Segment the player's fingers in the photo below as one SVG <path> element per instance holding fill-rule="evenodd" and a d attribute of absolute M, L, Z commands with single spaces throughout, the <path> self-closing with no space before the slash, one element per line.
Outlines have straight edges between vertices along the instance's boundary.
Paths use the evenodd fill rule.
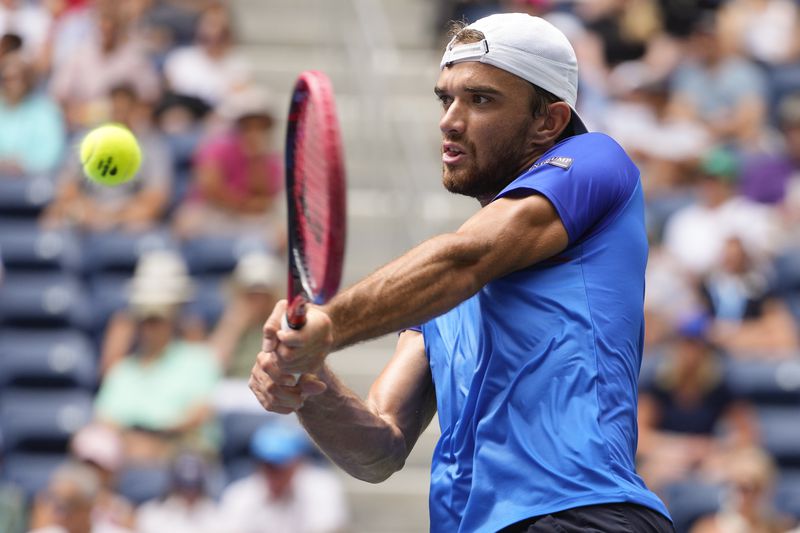
<path fill-rule="evenodd" d="M 249 385 L 258 400 L 265 409 L 276 412 L 283 412 L 288 408 L 288 412 L 295 411 L 303 406 L 304 398 L 299 388 L 293 387 L 284 387 L 279 385 L 274 381 L 256 364 L 252 370 Z"/>
<path fill-rule="evenodd" d="M 275 382 L 285 386 L 291 386 L 295 385 L 297 380 L 293 375 L 282 370 L 280 366 L 280 361 L 274 352 L 260 352 L 257 357 L 257 366 L 267 374 Z"/>
<path fill-rule="evenodd" d="M 281 321 L 286 312 L 287 304 L 286 300 L 282 299 L 277 302 L 271 314 L 264 324 L 263 329 L 262 351 L 267 352 L 273 351 L 277 346 L 279 342 L 277 334 L 281 329 Z"/>
<path fill-rule="evenodd" d="M 302 396 L 307 397 L 321 394 L 327 390 L 327 386 L 324 382 L 312 375 L 308 374 L 303 374 L 300 378 L 299 385 Z"/>

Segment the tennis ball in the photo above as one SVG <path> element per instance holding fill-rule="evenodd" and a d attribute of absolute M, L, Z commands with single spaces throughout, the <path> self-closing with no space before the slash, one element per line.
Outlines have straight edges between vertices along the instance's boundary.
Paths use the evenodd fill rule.
<path fill-rule="evenodd" d="M 108 186 L 115 186 L 124 183 L 133 178 L 139 168 L 142 156 L 140 148 L 136 138 L 130 130 L 121 124 L 107 124 L 95 128 L 86 135 L 80 146 L 80 159 L 85 175 L 94 182 Z"/>

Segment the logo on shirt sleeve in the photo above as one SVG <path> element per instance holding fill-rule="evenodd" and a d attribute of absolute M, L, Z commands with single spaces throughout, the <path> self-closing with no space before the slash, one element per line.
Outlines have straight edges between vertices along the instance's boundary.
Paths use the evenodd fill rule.
<path fill-rule="evenodd" d="M 573 162 L 573 158 L 564 156 L 552 156 L 546 159 L 538 161 L 530 168 L 535 169 L 547 164 L 561 168 L 566 170 L 570 168 Z"/>

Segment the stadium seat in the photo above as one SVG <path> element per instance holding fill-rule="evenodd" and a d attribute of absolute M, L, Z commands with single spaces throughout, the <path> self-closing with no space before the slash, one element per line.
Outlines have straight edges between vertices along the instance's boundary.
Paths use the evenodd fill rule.
<path fill-rule="evenodd" d="M 239 237 L 241 238 L 219 237 L 200 237 L 188 240 L 184 244 L 182 250 L 191 274 L 195 275 L 216 274 L 226 274 L 232 271 L 240 257 L 248 252 L 261 251 L 266 251 L 267 248 L 263 240 L 252 236 Z"/>
<path fill-rule="evenodd" d="M 780 472 L 774 498 L 776 509 L 781 512 L 796 518 L 800 518 L 800 470 L 794 469 L 785 469 Z"/>
<path fill-rule="evenodd" d="M 95 334 L 100 336 L 104 330 L 111 316 L 116 312 L 126 307 L 128 303 L 128 287 L 131 277 L 128 273 L 99 273 L 91 277 L 88 283 L 90 296 L 92 304 L 92 328 Z"/>
<path fill-rule="evenodd" d="M 0 212 L 6 217 L 24 218 L 35 219 L 46 205 L 52 200 L 55 193 L 54 179 L 43 176 L 32 176 L 19 179 L 0 179 Z"/>
<path fill-rule="evenodd" d="M 123 470 L 119 475 L 117 483 L 117 491 L 123 496 L 129 499 L 133 504 L 138 505 L 149 500 L 163 497 L 169 488 L 169 472 L 165 467 L 153 466 L 131 466 Z"/>
<path fill-rule="evenodd" d="M 225 289 L 224 287 L 225 277 L 216 275 L 205 276 L 195 276 L 194 280 L 195 286 L 195 291 L 192 299 L 186 306 L 184 311 L 186 315 L 200 318 L 209 328 L 214 326 L 223 312 L 225 307 Z"/>
<path fill-rule="evenodd" d="M 20 270 L 61 270 L 71 272 L 77 272 L 80 265 L 80 249 L 76 240 L 72 234 L 66 231 L 42 230 L 35 221 L 7 221 L 0 226 L 0 249 L 2 253 L 3 263 L 7 270 L 11 271 Z"/>
<path fill-rule="evenodd" d="M 75 387 L 93 390 L 97 382 L 96 351 L 89 338 L 80 331 L 71 329 L 54 330 L 0 329 L 0 389 L 7 387 L 33 387 L 66 388 Z"/>
<path fill-rule="evenodd" d="M 240 411 L 229 411 L 221 415 L 221 423 L 223 434 L 223 442 L 221 454 L 223 460 L 226 464 L 235 459 L 250 456 L 250 440 L 254 432 L 264 424 L 274 420 L 276 417 L 266 412 Z"/>
<path fill-rule="evenodd" d="M 759 407 L 757 413 L 763 446 L 775 459 L 781 468 L 800 468 L 800 416 L 800 407 L 794 406 Z"/>
<path fill-rule="evenodd" d="M 82 244 L 84 259 L 84 272 L 90 276 L 103 272 L 132 273 L 141 254 L 153 250 L 176 249 L 176 245 L 166 230 L 157 230 L 134 234 L 118 232 L 98 233 L 86 235 Z"/>
<path fill-rule="evenodd" d="M 677 533 L 687 533 L 694 522 L 703 516 L 716 512 L 720 507 L 722 492 L 722 487 L 695 480 L 687 480 L 668 485 L 663 492 L 663 498 L 672 516 L 675 527 Z"/>
<path fill-rule="evenodd" d="M 82 389 L 48 390 L 15 388 L 4 390 L 0 396 L 0 430 L 3 436 L 3 447 L 7 453 L 63 453 L 67 451 L 69 440 L 74 432 L 92 420 L 93 410 L 92 394 Z"/>
<path fill-rule="evenodd" d="M 777 362 L 758 360 L 737 360 L 729 360 L 727 371 L 727 379 L 731 388 L 736 395 L 759 405 L 797 405 L 800 401 L 800 362 L 793 360 L 789 361 Z"/>
<path fill-rule="evenodd" d="M 2 467 L 2 479 L 13 483 L 21 488 L 28 499 L 32 498 L 35 494 L 46 487 L 53 471 L 67 459 L 67 455 L 62 453 L 11 453 L 4 457 L 4 463 Z"/>
<path fill-rule="evenodd" d="M 0 288 L 0 322 L 6 326 L 35 327 L 74 327 L 86 330 L 90 324 L 91 315 L 86 289 L 77 277 L 65 273 L 55 272 L 25 273 L 9 272 Z"/>

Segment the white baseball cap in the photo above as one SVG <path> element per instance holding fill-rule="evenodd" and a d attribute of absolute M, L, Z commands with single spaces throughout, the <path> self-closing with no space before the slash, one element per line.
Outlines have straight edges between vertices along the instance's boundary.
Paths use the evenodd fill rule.
<path fill-rule="evenodd" d="M 441 69 L 460 62 L 475 61 L 491 65 L 511 73 L 543 89 L 564 100 L 572 109 L 571 127 L 574 134 L 585 133 L 587 129 L 575 110 L 577 100 L 578 70 L 576 55 L 567 37 L 557 28 L 542 18 L 520 13 L 507 13 L 487 16 L 466 27 L 482 32 L 486 38 L 478 42 L 462 44 L 455 42 L 455 36 L 447 46 L 440 64 Z"/>

